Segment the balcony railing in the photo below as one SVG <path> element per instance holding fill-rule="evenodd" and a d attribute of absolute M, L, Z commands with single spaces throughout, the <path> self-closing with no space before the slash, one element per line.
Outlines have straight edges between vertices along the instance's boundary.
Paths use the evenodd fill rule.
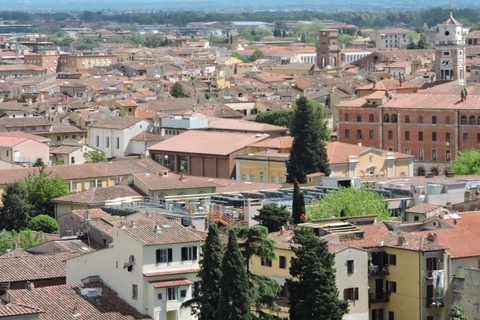
<path fill-rule="evenodd" d="M 426 306 L 428 308 L 434 308 L 443 307 L 445 306 L 444 301 L 444 297 L 427 297 L 427 301 Z"/>
<path fill-rule="evenodd" d="M 369 299 L 370 303 L 387 302 L 389 301 L 390 292 L 388 291 L 384 292 L 372 293 L 369 293 Z"/>
<path fill-rule="evenodd" d="M 388 270 L 388 266 L 386 265 L 382 266 L 374 265 L 369 268 L 369 274 L 373 276 L 377 276 L 377 275 L 381 276 L 390 274 L 389 273 Z"/>

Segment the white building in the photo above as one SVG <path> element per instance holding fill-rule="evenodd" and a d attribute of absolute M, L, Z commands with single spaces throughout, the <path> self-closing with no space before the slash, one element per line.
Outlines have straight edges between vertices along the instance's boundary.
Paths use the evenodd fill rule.
<path fill-rule="evenodd" d="M 102 119 L 89 127 L 89 146 L 99 149 L 104 152 L 107 158 L 118 157 L 122 157 L 134 153 L 131 144 L 131 139 L 138 135 L 143 131 L 151 132 L 153 125 L 150 121 L 141 118 L 125 117 L 111 117 L 113 116 Z"/>
<path fill-rule="evenodd" d="M 138 214 L 134 215 L 141 218 L 134 220 L 125 220 L 114 222 L 113 240 L 114 246 L 108 248 L 68 260 L 67 265 L 67 284 L 77 283 L 86 277 L 98 276 L 116 292 L 118 296 L 143 314 L 147 314 L 155 320 L 188 320 L 192 319 L 190 308 L 180 308 L 182 303 L 192 298 L 193 283 L 198 280 L 196 275 L 199 269 L 199 263 L 201 238 L 193 232 L 158 214 L 153 213 L 147 217 Z"/>

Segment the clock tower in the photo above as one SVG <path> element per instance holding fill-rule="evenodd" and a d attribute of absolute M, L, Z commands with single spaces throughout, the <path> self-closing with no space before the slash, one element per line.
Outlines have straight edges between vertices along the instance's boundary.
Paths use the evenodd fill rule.
<path fill-rule="evenodd" d="M 456 81 L 460 85 L 466 84 L 465 77 L 466 70 L 465 66 L 466 42 L 462 35 L 462 24 L 453 18 L 452 13 L 452 9 L 450 9 L 448 18 L 437 26 L 438 31 L 438 35 L 435 41 L 435 66 L 436 80 L 445 81 Z"/>

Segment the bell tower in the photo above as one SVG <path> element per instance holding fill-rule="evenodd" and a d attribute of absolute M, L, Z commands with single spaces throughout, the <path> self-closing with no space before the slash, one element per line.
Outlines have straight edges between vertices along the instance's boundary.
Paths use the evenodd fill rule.
<path fill-rule="evenodd" d="M 438 31 L 438 35 L 435 41 L 435 66 L 436 80 L 445 81 L 456 81 L 460 85 L 466 84 L 465 77 L 466 70 L 465 66 L 466 42 L 462 35 L 462 24 L 453 18 L 452 9 L 450 9 L 448 18 L 437 26 Z"/>
<path fill-rule="evenodd" d="M 319 32 L 319 44 L 317 48 L 317 66 L 320 68 L 325 68 L 326 66 L 337 67 L 340 65 L 339 56 L 340 49 L 338 46 L 338 37 L 337 30 L 331 29 L 320 29 Z"/>

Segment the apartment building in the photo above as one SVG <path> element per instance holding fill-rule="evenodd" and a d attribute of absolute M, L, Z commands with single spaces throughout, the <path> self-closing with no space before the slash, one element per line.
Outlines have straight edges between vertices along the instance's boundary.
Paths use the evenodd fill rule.
<path fill-rule="evenodd" d="M 409 37 L 408 37 L 411 30 L 404 29 L 398 28 L 387 29 L 375 30 L 372 32 L 370 37 L 372 41 L 374 41 L 377 49 L 393 48 L 406 49 L 406 48 L 410 42 Z"/>

